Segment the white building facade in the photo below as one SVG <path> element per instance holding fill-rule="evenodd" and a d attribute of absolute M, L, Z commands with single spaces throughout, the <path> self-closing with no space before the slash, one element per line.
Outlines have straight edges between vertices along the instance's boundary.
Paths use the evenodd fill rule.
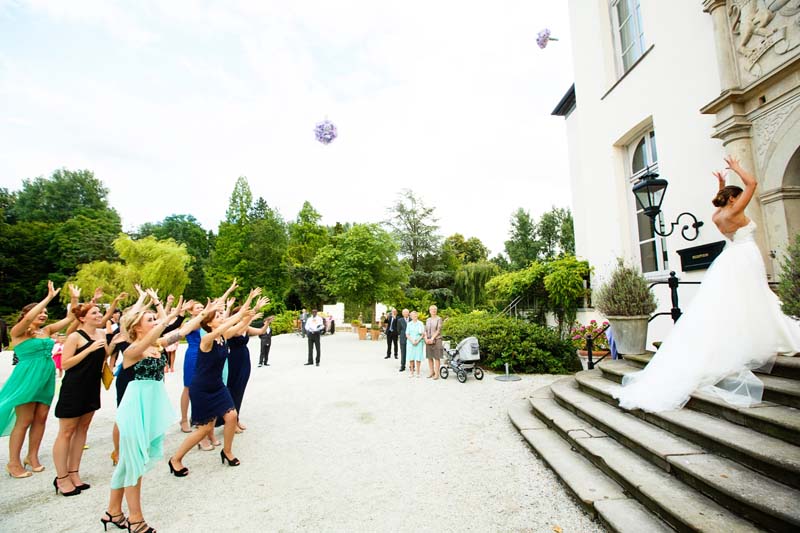
<path fill-rule="evenodd" d="M 759 225 L 758 239 L 771 280 L 779 272 L 778 263 L 790 238 L 800 232 L 800 0 L 569 0 L 569 8 L 576 83 L 553 112 L 566 118 L 577 255 L 594 266 L 592 285 L 600 284 L 620 256 L 639 266 L 652 281 L 664 281 L 672 270 L 684 281 L 701 281 L 705 270 L 684 267 L 724 239 L 711 221 L 717 184 L 711 171 L 724 169 L 723 156 L 733 154 L 758 177 L 759 189 L 746 214 Z M 704 223 L 694 241 L 685 239 L 680 229 L 693 221 L 684 214 L 673 234 L 664 238 L 654 234 L 649 218 L 641 213 L 631 189 L 650 171 L 669 182 L 657 224 L 667 232 L 680 213 L 689 212 Z M 650 340 L 662 339 L 672 325 L 665 317 L 651 323 Z M 664 285 L 656 287 L 660 311 L 670 311 L 669 291 Z M 695 287 L 680 286 L 681 307 L 690 302 Z M 694 237 L 696 232 L 690 227 L 685 236 Z M 737 183 L 735 175 L 729 175 L 729 183 Z"/>

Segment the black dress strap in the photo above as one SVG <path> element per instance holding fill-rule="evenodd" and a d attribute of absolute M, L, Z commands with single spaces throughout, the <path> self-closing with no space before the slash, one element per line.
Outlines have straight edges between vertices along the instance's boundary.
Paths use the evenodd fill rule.
<path fill-rule="evenodd" d="M 78 329 L 77 332 L 80 335 L 88 342 L 82 346 L 78 349 L 78 351 L 82 351 L 94 342 L 94 339 L 89 336 L 85 331 Z"/>

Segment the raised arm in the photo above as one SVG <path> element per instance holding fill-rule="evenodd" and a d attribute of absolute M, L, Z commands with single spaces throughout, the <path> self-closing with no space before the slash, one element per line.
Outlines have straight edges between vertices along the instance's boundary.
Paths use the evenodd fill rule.
<path fill-rule="evenodd" d="M 724 173 L 725 172 L 715 171 L 711 173 L 715 176 L 718 181 L 718 191 L 720 191 L 726 186 L 726 182 L 724 174 Z"/>
<path fill-rule="evenodd" d="M 75 318 L 73 314 L 68 311 L 66 317 L 58 321 L 43 328 L 48 336 L 61 330 L 70 325 L 70 330 L 73 330 L 77 328 L 77 321 L 74 322 Z M 81 291 L 77 286 L 71 284 L 69 285 L 71 298 L 70 309 L 71 309 L 78 305 Z"/>
<path fill-rule="evenodd" d="M 225 319 L 223 323 L 209 333 L 202 337 L 201 342 L 201 349 L 206 352 L 211 348 L 211 343 L 220 336 L 225 334 L 229 329 L 242 320 L 246 313 L 255 313 L 250 308 L 250 304 L 255 297 L 259 296 L 261 292 L 261 288 L 257 288 L 250 291 L 249 295 L 245 302 L 237 313 L 232 316 Z"/>
<path fill-rule="evenodd" d="M 265 319 L 262 328 L 257 328 L 250 326 L 247 333 L 250 336 L 263 335 L 267 330 L 272 321 L 274 320 L 275 316 L 270 316 Z"/>
<path fill-rule="evenodd" d="M 744 190 L 736 199 L 732 207 L 733 214 L 737 214 L 743 212 L 749 203 L 753 196 L 757 187 L 757 179 L 750 173 L 742 168 L 738 160 L 733 156 L 729 156 L 724 159 L 727 164 L 727 168 L 735 172 L 741 179 L 744 185 Z"/>
<path fill-rule="evenodd" d="M 116 309 L 120 301 L 121 301 L 128 297 L 128 295 L 125 291 L 116 296 L 112 301 L 103 317 L 102 322 L 101 322 L 105 327 Z"/>
<path fill-rule="evenodd" d="M 48 281 L 48 292 L 47 296 L 29 311 L 25 315 L 22 320 L 16 323 L 11 329 L 12 344 L 17 344 L 17 340 L 13 340 L 23 336 L 31 324 L 36 318 L 47 306 L 54 297 L 60 292 L 60 288 L 56 290 L 52 282 L 52 281 Z"/>
<path fill-rule="evenodd" d="M 166 311 L 158 297 L 158 290 L 150 288 L 146 290 L 156 308 L 157 315 L 159 320 L 163 320 L 168 315 Z"/>

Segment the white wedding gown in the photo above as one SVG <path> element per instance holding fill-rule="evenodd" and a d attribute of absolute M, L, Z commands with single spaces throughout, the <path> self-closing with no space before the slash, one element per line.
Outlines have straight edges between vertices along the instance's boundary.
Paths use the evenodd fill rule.
<path fill-rule="evenodd" d="M 623 386 L 614 393 L 622 408 L 657 412 L 681 408 L 695 390 L 712 393 L 737 406 L 747 407 L 761 401 L 764 386 L 751 370 L 759 368 L 771 369 L 776 355 L 793 355 L 800 352 L 800 323 L 783 314 L 778 299 L 768 286 L 762 257 L 754 240 L 755 223 L 751 222 L 735 232 L 723 251 L 711 265 L 695 297 L 644 370 L 623 377 Z"/>

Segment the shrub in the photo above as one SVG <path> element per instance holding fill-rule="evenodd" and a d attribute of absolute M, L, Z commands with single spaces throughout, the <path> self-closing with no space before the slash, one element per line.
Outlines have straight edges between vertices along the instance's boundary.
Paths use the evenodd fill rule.
<path fill-rule="evenodd" d="M 295 311 L 285 311 L 279 314 L 276 314 L 271 326 L 273 334 L 274 335 L 293 332 L 295 321 L 299 317 L 299 313 Z"/>
<path fill-rule="evenodd" d="M 789 246 L 787 250 L 787 254 L 781 264 L 781 278 L 777 291 L 782 303 L 783 312 L 788 315 L 800 317 L 800 234 L 795 236 L 794 243 Z"/>
<path fill-rule="evenodd" d="M 483 311 L 477 311 L 469 314 L 453 316 L 444 322 L 443 335 L 453 338 L 453 344 L 466 337 L 473 336 L 477 338 L 480 344 L 481 356 L 481 366 L 492 369 L 499 370 L 504 368 L 504 363 L 508 363 L 514 372 L 559 374 L 580 370 L 580 363 L 577 359 L 574 348 L 569 340 L 562 340 L 556 332 L 550 328 L 504 315 L 496 316 Z"/>
<path fill-rule="evenodd" d="M 637 316 L 650 315 L 656 308 L 656 300 L 649 287 L 647 281 L 638 269 L 626 265 L 621 257 L 609 280 L 602 284 L 600 288 L 594 292 L 593 299 L 596 308 L 605 316 Z"/>

